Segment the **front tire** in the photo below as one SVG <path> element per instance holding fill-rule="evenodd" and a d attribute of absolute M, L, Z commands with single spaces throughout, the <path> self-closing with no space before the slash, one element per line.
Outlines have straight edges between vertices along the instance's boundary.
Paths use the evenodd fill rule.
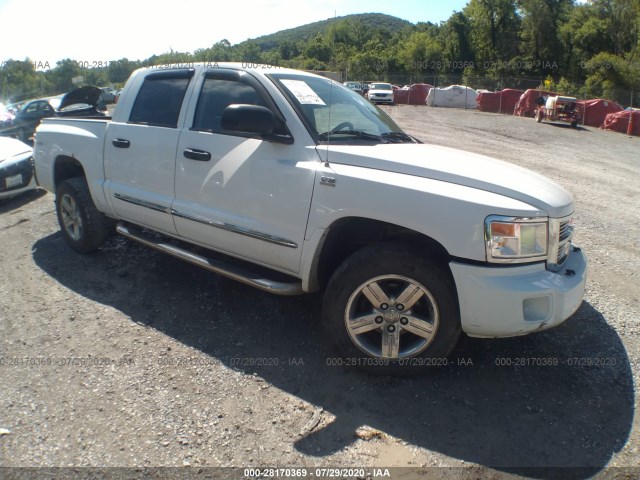
<path fill-rule="evenodd" d="M 325 292 L 323 307 L 323 324 L 329 339 L 340 355 L 336 364 L 359 366 L 373 373 L 384 375 L 398 375 L 418 373 L 429 366 L 447 365 L 446 357 L 455 346 L 461 331 L 457 298 L 452 277 L 447 267 L 404 246 L 391 244 L 367 247 L 348 257 L 334 273 Z"/>
<path fill-rule="evenodd" d="M 103 214 L 97 210 L 91 196 L 86 180 L 82 177 L 76 177 L 62 181 L 58 186 L 56 192 L 56 211 L 60 228 L 68 244 L 76 251 L 80 253 L 86 253 L 94 251 L 101 247 L 112 232 L 112 225 L 110 220 Z"/>

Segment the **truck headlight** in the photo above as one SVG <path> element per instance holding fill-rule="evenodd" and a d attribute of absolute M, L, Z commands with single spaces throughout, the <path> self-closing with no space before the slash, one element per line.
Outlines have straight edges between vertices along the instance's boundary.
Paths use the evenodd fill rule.
<path fill-rule="evenodd" d="M 548 250 L 548 219 L 493 216 L 489 216 L 485 221 L 485 236 L 487 261 L 497 263 L 522 263 L 546 259 Z"/>

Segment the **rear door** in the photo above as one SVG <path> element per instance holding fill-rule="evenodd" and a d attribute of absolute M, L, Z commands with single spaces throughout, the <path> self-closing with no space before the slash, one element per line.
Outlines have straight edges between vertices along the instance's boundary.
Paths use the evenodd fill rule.
<path fill-rule="evenodd" d="M 145 77 L 126 122 L 111 122 L 108 129 L 105 147 L 106 188 L 112 205 L 120 218 L 161 231 L 175 234 L 176 230 L 171 213 L 171 207 L 174 197 L 175 160 L 182 119 L 187 107 L 183 103 L 194 72 L 193 68 L 153 72 Z"/>
<path fill-rule="evenodd" d="M 283 117 L 265 88 L 250 73 L 229 69 L 216 68 L 204 73 L 195 88 L 199 93 L 197 102 L 192 102 L 179 143 L 176 158 L 176 197 L 172 208 L 178 233 L 182 236 L 215 249 L 289 272 L 298 273 L 316 169 L 320 162 L 315 148 L 307 148 L 299 138 L 288 144 L 264 140 L 257 136 L 226 130 L 221 126 L 221 118 L 225 108 L 233 104 L 247 104 L 263 106 L 272 110 L 278 120 L 275 133 L 291 138 Z"/>

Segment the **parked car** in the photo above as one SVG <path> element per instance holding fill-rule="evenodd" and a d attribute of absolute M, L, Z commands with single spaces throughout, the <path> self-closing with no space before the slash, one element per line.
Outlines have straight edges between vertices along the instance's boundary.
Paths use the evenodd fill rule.
<path fill-rule="evenodd" d="M 14 118 L 15 118 L 15 114 L 8 109 L 4 104 L 0 104 L 0 135 L 2 135 L 3 131 L 10 129 L 12 127 Z"/>
<path fill-rule="evenodd" d="M 101 87 L 100 89 L 102 92 L 101 98 L 105 105 L 108 104 L 115 103 L 116 95 L 117 95 L 115 90 L 109 87 Z"/>
<path fill-rule="evenodd" d="M 367 94 L 367 98 L 374 103 L 382 103 L 393 104 L 394 100 L 394 95 L 393 86 L 388 83 L 372 83 L 369 87 Z"/>
<path fill-rule="evenodd" d="M 43 118 L 58 116 L 84 117 L 89 116 L 105 116 L 104 107 L 100 100 L 102 92 L 98 87 L 86 86 L 74 90 L 61 97 L 46 99 L 33 100 L 26 103 L 14 118 L 12 127 L 4 132 L 25 142 L 29 143 L 37 127 Z"/>
<path fill-rule="evenodd" d="M 116 97 L 115 95 L 114 103 L 116 104 L 120 101 L 122 93 L 123 93 L 123 89 L 118 89 L 116 92 Z"/>
<path fill-rule="evenodd" d="M 462 331 L 477 338 L 518 336 L 555 327 L 571 316 L 582 305 L 587 265 L 586 256 L 572 244 L 575 204 L 567 190 L 541 175 L 506 162 L 442 146 L 423 144 L 401 130 L 389 116 L 353 91 L 326 78 L 306 72 L 250 64 L 222 63 L 213 66 L 198 63 L 187 68 L 139 69 L 132 74 L 112 119 L 46 118 L 38 128 L 34 145 L 38 184 L 55 194 L 59 226 L 68 245 L 81 254 L 99 249 L 114 229 L 125 237 L 217 273 L 271 293 L 291 295 L 324 290 L 322 321 L 326 338 L 337 350 L 336 365 L 361 366 L 382 374 L 405 373 L 421 366 L 444 365 Z"/>
<path fill-rule="evenodd" d="M 15 117 L 15 116 L 21 108 L 23 104 L 19 103 L 12 103 L 4 106 L 5 110 Z"/>
<path fill-rule="evenodd" d="M 364 92 L 364 88 L 362 84 L 358 82 L 344 82 L 344 85 L 354 91 L 362 95 Z"/>
<path fill-rule="evenodd" d="M 34 167 L 32 155 L 33 149 L 28 145 L 14 138 L 0 136 L 0 199 L 6 199 L 20 194 L 26 191 L 37 188 L 34 175 Z"/>

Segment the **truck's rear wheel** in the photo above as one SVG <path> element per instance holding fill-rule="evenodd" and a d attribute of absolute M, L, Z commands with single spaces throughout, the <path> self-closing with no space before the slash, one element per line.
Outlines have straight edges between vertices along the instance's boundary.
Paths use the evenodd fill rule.
<path fill-rule="evenodd" d="M 56 192 L 56 209 L 59 225 L 66 240 L 73 249 L 81 253 L 87 253 L 95 250 L 102 246 L 111 233 L 111 221 L 103 214 L 97 210 L 92 200 L 88 186 L 85 179 L 80 176 L 62 181 L 58 186 Z"/>
<path fill-rule="evenodd" d="M 380 245 L 366 248 L 350 256 L 334 273 L 325 292 L 323 307 L 323 322 L 330 340 L 338 350 L 339 358 L 329 364 L 360 366 L 374 373 L 388 375 L 416 373 L 429 366 L 447 365 L 446 357 L 456 344 L 461 330 L 456 296 L 450 272 L 432 260 L 420 256 L 406 247 L 398 245 Z"/>
<path fill-rule="evenodd" d="M 535 118 L 537 123 L 541 123 L 544 117 L 544 113 L 541 108 L 536 111 Z"/>

